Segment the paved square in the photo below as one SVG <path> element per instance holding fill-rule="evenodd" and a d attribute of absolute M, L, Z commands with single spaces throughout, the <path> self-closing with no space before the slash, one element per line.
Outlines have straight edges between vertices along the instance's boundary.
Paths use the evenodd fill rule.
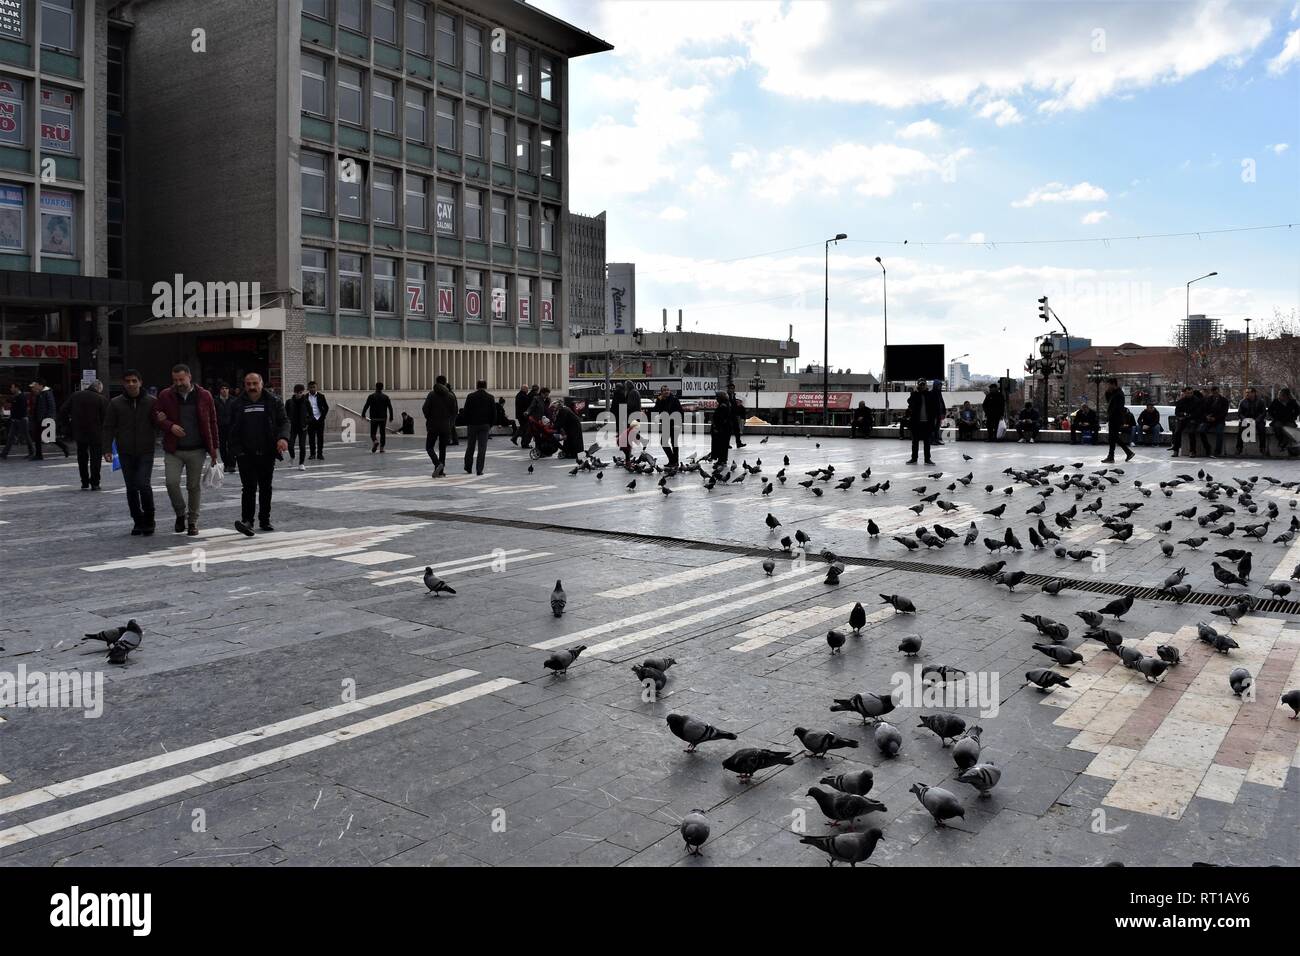
<path fill-rule="evenodd" d="M 706 490 L 699 474 L 636 477 L 615 466 L 571 474 L 573 461 L 533 460 L 502 437 L 491 441 L 487 474 L 431 480 L 421 438 L 394 438 L 383 456 L 363 444 L 328 446 L 325 464 L 276 470 L 273 534 L 237 535 L 238 479 L 205 494 L 199 537 L 175 536 L 163 511 L 154 538 L 132 537 L 120 479 L 106 475 L 104 492 L 78 491 L 75 461 L 5 462 L 0 469 L 0 514 L 8 547 L 0 681 L 0 861 L 4 865 L 825 865 L 826 856 L 798 836 L 880 827 L 873 865 L 1293 863 L 1300 857 L 1300 726 L 1278 696 L 1300 686 L 1300 626 L 1289 598 L 1232 623 L 1212 613 L 1235 591 L 1270 600 L 1263 584 L 1287 582 L 1300 560 L 1300 543 L 1274 543 L 1296 520 L 1300 461 L 1174 460 L 1161 450 L 1102 474 L 1099 448 L 971 442 L 936 447 L 934 467 L 908 465 L 903 443 L 756 435 L 734 458 L 762 470 Z M 953 752 L 917 718 L 947 710 L 982 728 L 979 759 L 1002 772 L 987 800 L 958 778 Z M 1127 592 L 1137 596 L 1129 613 L 1103 624 L 1148 658 L 1172 646 L 1182 659 L 1153 683 L 1084 633 L 1076 611 L 1097 609 Z M 870 797 L 885 806 L 833 828 L 809 792 L 824 776 L 871 769 Z M 899 755 L 886 758 L 857 714 L 829 711 L 835 698 L 907 692 L 884 718 L 902 735 Z M 1211 537 L 1198 551 L 1178 542 L 1207 531 L 1174 513 L 1195 505 L 1204 516 L 1213 482 L 1237 526 L 1269 521 L 1261 539 Z M 102 697 L 76 707 L 17 706 L 18 675 L 33 681 L 102 681 Z M 82 636 L 135 618 L 144 640 L 121 667 Z M 1021 614 L 1064 622 L 1080 663 L 1058 665 L 1032 645 L 1049 644 Z M 742 782 L 721 763 L 740 747 L 788 751 L 792 759 Z M 689 714 L 739 738 L 704 742 L 691 754 L 665 725 L 668 713 Z M 917 782 L 953 792 L 965 813 L 940 829 L 910 789 Z M 1219 586 L 1210 565 L 1228 547 L 1254 555 L 1248 588 Z M 924 666 L 952 668 L 945 689 L 971 691 L 961 706 L 928 703 L 916 679 Z M 1101 553 L 1075 561 L 1029 543 L 1037 504 L 1064 547 Z M 795 727 L 831 731 L 860 745 L 811 758 L 794 735 Z M 630 669 L 648 657 L 674 657 L 663 691 L 650 694 Z M 696 809 L 712 829 L 701 856 L 687 855 L 678 827 Z M 993 559 L 1032 576 L 1012 589 L 966 571 Z M 941 548 L 896 543 L 938 523 L 957 534 Z M 1180 566 L 1194 593 L 1180 605 L 1155 591 Z M 1223 655 L 1197 638 L 1197 623 L 1209 622 L 1239 645 Z M 1134 502 L 1129 540 L 1114 541 L 1100 519 L 1120 512 Z M 550 653 L 587 645 L 565 677 L 542 667 Z M 1044 693 L 1024 679 L 1041 667 L 1066 675 L 1070 684 Z M 457 594 L 429 595 L 421 578 L 429 565 Z M 777 543 L 798 528 L 812 537 L 803 556 Z M 548 600 L 558 578 L 568 595 L 563 617 L 553 617 Z M 826 583 L 826 549 L 846 565 L 837 585 Z M 1254 685 L 1238 698 L 1227 678 L 1242 666 Z M 1010 527 L 1025 549 L 987 550 Z M 917 612 L 898 614 L 879 595 L 905 595 Z M 1072 585 L 1053 597 L 1039 586 L 1058 574 Z M 922 638 L 915 659 L 897 649 L 907 636 Z M 848 635 L 837 654 L 825 642 L 832 627 Z M 866 611 L 857 634 L 848 623 L 858 601 Z M 159 463 L 154 497 L 166 507 Z M 1053 519 L 1074 506 L 1071 528 Z M 690 437 L 683 457 L 705 449 Z"/>

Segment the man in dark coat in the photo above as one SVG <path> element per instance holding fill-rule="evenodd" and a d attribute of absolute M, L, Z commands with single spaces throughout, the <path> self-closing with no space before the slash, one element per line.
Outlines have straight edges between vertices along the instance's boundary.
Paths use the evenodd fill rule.
<path fill-rule="evenodd" d="M 742 399 L 737 396 L 734 384 L 728 384 L 727 389 L 728 400 L 731 404 L 734 423 L 734 434 L 735 444 L 738 449 L 746 446 L 741 439 L 743 432 L 746 415 L 746 409 Z"/>
<path fill-rule="evenodd" d="M 918 443 L 924 443 L 924 460 L 926 464 L 933 464 L 931 457 L 931 443 L 933 424 L 939 414 L 941 404 L 938 394 L 930 389 L 928 381 L 920 378 L 909 396 L 907 406 L 908 426 L 912 433 L 912 454 L 908 464 L 917 464 Z"/>
<path fill-rule="evenodd" d="M 477 450 L 475 470 L 479 476 L 483 474 L 489 432 L 495 421 L 497 413 L 496 399 L 486 390 L 487 381 L 479 380 L 476 384 L 476 390 L 467 396 L 464 407 L 464 414 L 467 433 L 467 449 L 465 457 L 465 472 L 469 473 Z"/>
<path fill-rule="evenodd" d="M 1099 424 L 1097 412 L 1084 400 L 1071 421 L 1070 434 L 1070 444 L 1077 444 L 1081 436 L 1086 436 L 1091 443 L 1095 443 Z"/>
<path fill-rule="evenodd" d="M 1117 445 L 1125 451 L 1127 461 L 1133 458 L 1134 454 L 1129 446 L 1129 433 L 1132 426 L 1126 420 L 1126 406 L 1125 395 L 1116 378 L 1110 378 L 1105 393 L 1107 400 L 1108 454 L 1102 463 L 1114 463 L 1114 453 Z"/>
<path fill-rule="evenodd" d="M 51 441 L 64 452 L 65 457 L 70 457 L 70 452 L 65 442 L 57 434 L 57 407 L 53 390 L 44 384 L 43 380 L 38 380 L 31 383 L 31 392 L 33 396 L 29 424 L 34 450 L 33 456 L 34 460 L 43 460 L 43 451 L 44 437 L 47 426 L 51 427 Z"/>
<path fill-rule="evenodd" d="M 533 385 L 530 389 L 522 385 L 515 397 L 515 434 L 512 438 L 512 442 L 518 437 L 517 444 L 522 448 L 527 448 L 531 439 L 531 431 L 528 424 L 527 413 L 533 397 L 538 392 L 538 385 Z"/>
<path fill-rule="evenodd" d="M 151 476 L 156 446 L 156 433 L 153 411 L 156 399 L 143 390 L 140 373 L 129 368 L 123 375 L 123 393 L 112 399 L 105 414 L 101 444 L 104 460 L 111 463 L 115 447 L 125 485 L 127 502 L 133 521 L 132 535 L 153 535 L 155 528 L 155 508 L 151 485 Z"/>
<path fill-rule="evenodd" d="M 1266 403 L 1259 397 L 1255 388 L 1248 388 L 1245 397 L 1239 405 L 1239 415 L 1235 454 L 1239 457 L 1243 452 L 1248 422 L 1253 423 L 1254 433 L 1261 455 L 1268 457 L 1266 420 L 1267 410 Z"/>
<path fill-rule="evenodd" d="M 229 386 L 225 382 L 221 382 L 214 400 L 219 428 L 219 438 L 218 447 L 224 470 L 228 474 L 235 472 L 235 461 L 229 450 L 230 410 L 234 399 Z"/>
<path fill-rule="evenodd" d="M 1005 398 L 997 384 L 989 384 L 986 397 L 982 404 L 985 416 L 986 441 L 997 441 L 997 430 L 1005 411 Z"/>
<path fill-rule="evenodd" d="M 311 414 L 311 410 L 307 403 L 304 385 L 296 384 L 293 388 L 293 394 L 286 402 L 286 414 L 290 424 L 289 458 L 291 462 L 296 450 L 299 460 L 299 469 L 304 471 L 307 451 L 307 439 Z"/>
<path fill-rule="evenodd" d="M 1278 442 L 1279 448 L 1285 449 L 1288 455 L 1295 456 L 1300 452 L 1300 446 L 1288 431 L 1294 430 L 1297 423 L 1297 417 L 1300 413 L 1300 407 L 1289 388 L 1282 388 L 1274 401 L 1270 403 L 1268 410 L 1274 436 Z"/>
<path fill-rule="evenodd" d="M 1195 442 L 1202 405 L 1200 394 L 1189 386 L 1183 386 L 1181 398 L 1175 403 L 1175 418 L 1172 437 L 1172 457 L 1179 457 L 1184 434 L 1189 436 L 1188 455 L 1194 455 L 1196 451 Z"/>
<path fill-rule="evenodd" d="M 330 405 L 324 394 L 320 392 L 315 381 L 308 381 L 305 399 L 307 414 L 307 426 L 309 445 L 309 459 L 323 460 L 324 431 Z"/>
<path fill-rule="evenodd" d="M 1216 384 L 1210 387 L 1210 394 L 1205 400 L 1202 412 L 1201 424 L 1198 429 L 1200 435 L 1205 456 L 1210 457 L 1222 457 L 1226 418 L 1230 408 L 1228 400 L 1220 391 Z M 1212 432 L 1215 436 L 1215 446 L 1211 454 L 1209 436 Z"/>
<path fill-rule="evenodd" d="M 377 451 L 383 453 L 386 442 L 386 423 L 391 423 L 395 417 L 391 401 L 384 391 L 383 382 L 377 382 L 373 393 L 367 398 L 362 410 L 362 416 L 368 419 L 370 426 L 370 435 L 372 442 L 372 454 Z"/>
<path fill-rule="evenodd" d="M 77 447 L 78 464 L 82 489 L 99 490 L 101 481 L 102 451 L 101 441 L 105 416 L 109 402 L 103 395 L 103 383 L 96 380 L 86 388 L 75 393 L 66 400 L 60 412 L 69 422 L 69 432 Z"/>
<path fill-rule="evenodd" d="M 444 375 L 437 375 L 434 388 L 429 392 L 422 406 L 422 411 L 426 426 L 426 451 L 435 467 L 431 477 L 437 478 L 445 475 L 446 449 L 450 442 L 451 432 L 456 412 L 455 403 Z"/>
<path fill-rule="evenodd" d="M 727 393 L 719 390 L 715 396 L 717 403 L 710 424 L 711 450 L 709 457 L 714 463 L 715 470 L 726 465 L 728 461 L 731 435 L 735 425 L 735 418 Z"/>
<path fill-rule="evenodd" d="M 683 421 L 683 410 L 680 400 L 667 386 L 662 386 L 652 410 L 660 436 L 660 441 L 666 455 L 668 466 L 674 469 L 678 467 L 679 460 L 678 441 L 678 433 Z"/>
<path fill-rule="evenodd" d="M 851 438 L 870 437 L 873 424 L 873 416 L 871 411 L 866 405 L 865 401 L 860 401 L 854 412 L 851 422 Z"/>
<path fill-rule="evenodd" d="M 235 399 L 231 412 L 232 424 L 230 448 L 236 459 L 242 487 L 241 520 L 235 523 L 236 530 L 249 537 L 254 536 L 252 525 L 255 507 L 261 532 L 275 531 L 270 520 L 273 475 L 276 461 L 288 450 L 289 424 L 283 401 L 264 387 L 260 374 L 252 371 L 245 376 L 243 393 Z"/>
<path fill-rule="evenodd" d="M 563 434 L 563 444 L 559 457 L 570 458 L 576 458 L 583 449 L 583 434 L 581 421 L 566 400 L 556 405 L 554 422 L 556 430 Z"/>

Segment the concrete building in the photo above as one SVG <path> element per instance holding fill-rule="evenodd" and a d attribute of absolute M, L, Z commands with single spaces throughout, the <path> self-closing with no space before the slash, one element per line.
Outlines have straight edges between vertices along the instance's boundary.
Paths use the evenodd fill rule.
<path fill-rule="evenodd" d="M 948 363 L 947 388 L 952 391 L 969 388 L 971 384 L 969 364 L 953 360 Z"/>
<path fill-rule="evenodd" d="M 121 119 L 126 107 L 123 86 L 121 34 L 112 28 L 106 0 L 9 0 L 0 11 L 0 390 L 13 381 L 23 386 L 41 377 L 60 401 L 87 376 L 108 379 L 121 373 L 125 346 L 125 307 L 141 302 L 140 284 L 127 281 L 121 250 L 123 218 Z"/>
<path fill-rule="evenodd" d="M 595 216 L 587 216 L 570 212 L 568 220 L 569 226 L 566 236 L 565 274 L 570 306 L 570 328 L 586 333 L 601 334 L 605 331 L 606 273 L 606 212 L 602 212 Z"/>
<path fill-rule="evenodd" d="M 566 387 L 570 301 L 565 274 L 568 186 L 568 59 L 611 49 L 607 43 L 518 0 L 436 3 L 423 0 L 121 0 L 114 11 L 130 28 L 129 180 L 140 184 L 144 199 L 134 205 L 128 255 L 148 289 L 182 286 L 185 304 L 157 300 L 131 331 L 151 381 L 178 359 L 192 362 L 201 381 L 239 380 L 245 371 L 262 370 L 277 393 L 312 378 L 342 406 L 358 404 L 376 381 L 384 381 L 398 408 L 416 406 L 441 372 L 462 395 L 481 377 L 502 391 L 528 381 Z M 257 310 L 229 309 L 222 287 L 255 296 Z"/>

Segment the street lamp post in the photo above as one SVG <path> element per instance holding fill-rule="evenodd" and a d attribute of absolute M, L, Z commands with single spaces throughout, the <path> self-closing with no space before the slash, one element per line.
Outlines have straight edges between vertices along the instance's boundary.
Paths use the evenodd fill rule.
<path fill-rule="evenodd" d="M 1185 367 L 1185 385 L 1190 383 L 1190 284 L 1219 274 L 1215 271 L 1186 282 L 1185 318 L 1184 335 Z"/>
<path fill-rule="evenodd" d="M 1026 372 L 1030 374 L 1041 373 L 1044 379 L 1043 390 L 1043 404 L 1042 423 L 1046 427 L 1048 416 L 1048 403 L 1050 388 L 1050 376 L 1054 371 L 1059 375 L 1064 373 L 1066 365 L 1066 359 L 1064 355 L 1055 354 L 1055 348 L 1051 341 L 1050 336 L 1044 335 L 1041 339 L 1039 347 L 1040 358 L 1035 359 L 1032 354 L 1027 358 L 1024 367 Z"/>
<path fill-rule="evenodd" d="M 1100 385 L 1104 378 L 1104 371 L 1103 366 L 1100 360 L 1096 360 L 1093 364 L 1092 369 L 1088 376 L 1089 381 L 1095 383 L 1096 389 L 1096 401 L 1094 407 L 1099 406 L 1100 400 Z"/>
<path fill-rule="evenodd" d="M 760 374 L 756 372 L 749 382 L 750 387 L 754 394 L 754 406 L 755 414 L 757 414 L 758 404 L 758 392 L 765 387 L 765 380 Z"/>
<path fill-rule="evenodd" d="M 887 271 L 881 259 L 878 255 L 875 259 L 882 269 L 882 303 L 884 326 L 884 357 L 882 369 L 882 376 L 885 394 L 885 424 L 889 425 L 889 381 L 887 360 L 888 352 L 887 311 Z"/>
<path fill-rule="evenodd" d="M 1244 397 L 1245 391 L 1249 386 L 1250 328 L 1251 318 L 1247 317 L 1245 320 L 1246 329 L 1245 340 L 1245 345 L 1244 366 L 1242 384 L 1242 396 Z"/>
<path fill-rule="evenodd" d="M 824 349 L 823 372 L 823 425 L 829 424 L 829 369 L 828 346 L 829 322 L 829 245 L 847 238 L 847 234 L 838 233 L 835 237 L 825 240 L 824 247 L 825 258 L 824 293 Z"/>

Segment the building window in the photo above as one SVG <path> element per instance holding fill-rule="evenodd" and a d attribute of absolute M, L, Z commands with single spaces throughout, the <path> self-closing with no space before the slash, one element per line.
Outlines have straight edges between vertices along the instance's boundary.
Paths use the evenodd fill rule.
<path fill-rule="evenodd" d="M 483 37 L 482 30 L 478 27 L 466 24 L 464 28 L 464 66 L 466 72 L 479 77 L 483 76 Z"/>
<path fill-rule="evenodd" d="M 557 134 L 549 130 L 542 130 L 540 141 L 540 172 L 543 177 L 555 177 L 554 160 L 554 147 Z"/>
<path fill-rule="evenodd" d="M 457 43 L 456 30 L 456 21 L 454 17 L 444 13 L 439 13 L 436 18 L 436 58 L 439 62 L 452 66 L 456 66 L 456 47 Z"/>
<path fill-rule="evenodd" d="M 483 110 L 467 106 L 465 108 L 464 135 L 465 140 L 464 151 L 467 156 L 480 159 L 483 157 L 482 144 L 483 133 L 482 126 L 482 120 Z"/>
<path fill-rule="evenodd" d="M 427 275 L 425 263 L 408 261 L 406 265 L 406 311 L 409 316 L 424 317 L 427 312 Z"/>
<path fill-rule="evenodd" d="M 541 251 L 552 253 L 556 252 L 556 233 L 559 216 L 559 211 L 557 207 L 543 206 L 540 228 Z"/>
<path fill-rule="evenodd" d="M 305 151 L 301 154 L 300 175 L 303 212 L 327 214 L 327 157 L 322 154 Z"/>
<path fill-rule="evenodd" d="M 516 244 L 518 248 L 529 250 L 532 246 L 532 202 L 516 200 Z"/>
<path fill-rule="evenodd" d="M 516 123 L 516 168 L 521 171 L 530 172 L 532 168 L 532 149 L 533 131 L 532 127 L 524 123 Z"/>
<path fill-rule="evenodd" d="M 518 325 L 532 325 L 531 313 L 532 279 L 525 277 L 519 277 L 517 281 L 518 291 L 517 299 Z"/>
<path fill-rule="evenodd" d="M 22 185 L 7 183 L 0 183 L 0 250 L 11 252 L 22 252 L 25 248 L 26 225 L 25 220 L 25 189 Z"/>
<path fill-rule="evenodd" d="M 554 102 L 554 62 L 550 57 L 542 55 L 540 59 L 540 94 L 542 99 L 549 102 Z"/>
<path fill-rule="evenodd" d="M 396 45 L 397 41 L 397 16 L 394 0 L 372 0 L 372 25 L 374 38 Z"/>
<path fill-rule="evenodd" d="M 407 86 L 405 96 L 406 103 L 405 124 L 405 133 L 408 141 L 422 144 L 426 142 L 427 116 L 426 93 L 417 87 Z"/>
<path fill-rule="evenodd" d="M 507 121 L 505 117 L 493 114 L 491 118 L 491 158 L 494 163 L 505 165 L 508 161 L 508 132 Z"/>
<path fill-rule="evenodd" d="M 507 306 L 509 290 L 508 276 L 493 272 L 491 276 L 491 307 L 493 322 L 504 323 L 508 321 Z"/>
<path fill-rule="evenodd" d="M 391 134 L 396 132 L 396 116 L 395 83 L 391 80 L 376 75 L 372 80 L 372 121 L 374 129 L 378 131 Z"/>
<path fill-rule="evenodd" d="M 77 151 L 75 132 L 75 94 L 70 91 L 51 87 L 44 87 L 41 91 L 40 117 L 41 149 L 46 152 L 75 155 Z"/>
<path fill-rule="evenodd" d="M 558 283 L 553 280 L 540 279 L 540 300 L 541 322 L 542 326 L 554 326 L 555 301 L 558 296 Z"/>
<path fill-rule="evenodd" d="M 359 312 L 364 310 L 363 287 L 363 257 L 359 255 L 339 253 L 338 258 L 338 301 L 340 311 Z"/>
<path fill-rule="evenodd" d="M 373 172 L 372 181 L 372 213 L 374 221 L 381 224 L 396 225 L 396 190 L 397 174 L 392 170 L 376 168 Z"/>
<path fill-rule="evenodd" d="M 25 83 L 21 80 L 5 76 L 0 78 L 0 143 L 12 146 L 22 146 L 25 142 Z"/>
<path fill-rule="evenodd" d="M 465 274 L 465 314 L 467 321 L 482 321 L 483 316 L 482 303 L 482 272 L 478 270 L 472 270 L 466 269 Z"/>
<path fill-rule="evenodd" d="M 436 270 L 437 292 L 437 308 L 438 320 L 449 321 L 455 320 L 456 316 L 455 302 L 456 296 L 455 273 L 454 267 L 437 266 Z"/>
<path fill-rule="evenodd" d="M 493 49 L 491 53 L 491 77 L 492 81 L 504 86 L 508 84 L 508 64 L 506 52 Z"/>
<path fill-rule="evenodd" d="M 41 227 L 41 254 L 50 256 L 71 257 L 76 255 L 75 206 L 76 200 L 73 193 L 59 191 L 43 191 L 40 197 Z"/>
<path fill-rule="evenodd" d="M 439 180 L 436 184 L 436 230 L 439 235 L 456 236 L 455 216 L 456 212 L 456 186 Z"/>
<path fill-rule="evenodd" d="M 372 281 L 373 303 L 374 313 L 391 314 L 396 313 L 396 262 L 392 259 L 376 257 L 372 260 L 373 266 Z"/>
<path fill-rule="evenodd" d="M 75 0 L 40 0 L 41 32 L 41 47 L 70 52 L 76 50 L 75 35 Z"/>
<path fill-rule="evenodd" d="M 518 44 L 515 48 L 516 78 L 516 87 L 518 91 L 525 93 L 532 93 L 532 51 L 527 47 Z"/>
<path fill-rule="evenodd" d="M 328 294 L 327 251 L 305 247 L 302 250 L 302 301 L 305 309 L 324 310 L 328 308 Z"/>
<path fill-rule="evenodd" d="M 303 112 L 322 117 L 327 116 L 327 84 L 326 65 L 324 59 L 304 53 L 301 59 L 301 82 L 302 108 Z"/>
<path fill-rule="evenodd" d="M 436 143 L 438 147 L 451 150 L 456 148 L 455 132 L 456 126 L 455 102 L 447 97 L 437 96 L 436 101 Z"/>
<path fill-rule="evenodd" d="M 408 173 L 406 177 L 405 198 L 405 224 L 408 229 L 423 231 L 427 230 L 427 180 L 423 177 Z"/>
<path fill-rule="evenodd" d="M 361 127 L 363 121 L 363 76 L 361 70 L 339 64 L 338 70 L 338 121 Z"/>
<path fill-rule="evenodd" d="M 405 33 L 406 47 L 409 51 L 422 55 L 428 54 L 427 19 L 427 8 L 425 4 L 407 0 L 405 5 L 406 17 L 406 29 Z"/>
<path fill-rule="evenodd" d="M 328 0 L 304 0 L 303 8 L 303 12 L 307 15 L 317 19 L 328 21 L 329 17 Z"/>
<path fill-rule="evenodd" d="M 464 205 L 464 229 L 466 238 L 481 241 L 483 237 L 482 223 L 483 215 L 481 191 L 472 189 L 466 189 Z"/>
<path fill-rule="evenodd" d="M 508 215 L 508 198 L 494 193 L 491 199 L 491 239 L 494 244 L 507 244 Z"/>
<path fill-rule="evenodd" d="M 342 218 L 359 219 L 363 217 L 362 189 L 364 180 L 360 163 L 356 160 L 349 157 L 341 157 L 338 162 L 338 176 L 336 200 L 337 215 Z"/>
<path fill-rule="evenodd" d="M 340 26 L 359 32 L 364 32 L 364 0 L 337 0 L 338 10 L 338 22 Z"/>

